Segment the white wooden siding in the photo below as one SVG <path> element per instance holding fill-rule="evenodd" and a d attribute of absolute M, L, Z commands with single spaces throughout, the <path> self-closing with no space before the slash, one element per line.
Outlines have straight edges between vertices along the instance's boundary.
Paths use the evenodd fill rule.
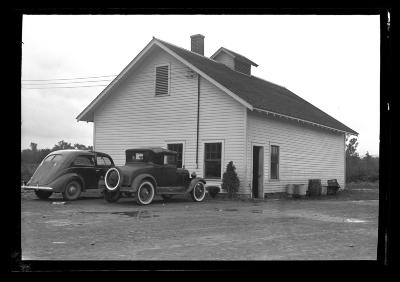
<path fill-rule="evenodd" d="M 199 144 L 199 166 L 196 170 L 197 82 L 197 76 L 176 59 L 156 46 L 146 57 L 110 94 L 108 99 L 96 109 L 94 117 L 95 147 L 97 151 L 105 152 L 111 155 L 117 165 L 123 165 L 125 161 L 125 150 L 141 146 L 160 146 L 165 147 L 169 140 L 185 141 L 184 165 L 190 172 L 195 171 L 199 176 L 203 176 L 204 150 L 203 143 L 209 140 L 224 139 L 224 170 L 227 163 L 232 160 L 237 168 L 241 182 L 245 184 L 245 146 L 246 132 L 245 107 L 204 79 L 201 78 Z M 170 91 L 168 96 L 156 97 L 154 88 L 155 78 L 154 67 L 163 64 L 170 64 Z"/>
<path fill-rule="evenodd" d="M 244 188 L 246 168 L 245 161 L 245 142 L 244 142 L 246 122 L 245 115 L 245 107 L 224 93 L 212 84 L 202 79 L 200 88 L 201 90 L 200 101 L 200 141 L 199 160 L 201 160 L 199 167 L 201 175 L 203 175 L 204 146 L 204 142 L 213 142 L 216 140 L 224 140 L 223 149 L 224 154 L 223 159 L 222 170 L 225 171 L 226 166 L 229 161 L 233 161 L 242 187 Z"/>
<path fill-rule="evenodd" d="M 252 112 L 248 112 L 247 119 L 247 163 L 252 165 L 252 142 L 264 146 L 264 193 L 281 192 L 285 192 L 287 184 L 308 184 L 308 179 L 321 179 L 322 185 L 327 185 L 327 180 L 336 178 L 340 186 L 344 188 L 344 149 L 343 134 L 333 133 L 333 132 L 299 124 L 289 121 L 268 118 L 265 115 Z M 277 145 L 280 147 L 279 164 L 279 180 L 270 180 L 270 145 Z M 252 182 L 252 175 L 251 166 L 247 166 L 247 171 L 248 179 L 246 187 L 246 192 L 250 194 Z"/>
<path fill-rule="evenodd" d="M 224 64 L 232 69 L 234 69 L 235 64 L 234 59 L 233 57 L 229 55 L 224 52 L 220 52 L 214 59 L 216 61 L 220 62 Z"/>

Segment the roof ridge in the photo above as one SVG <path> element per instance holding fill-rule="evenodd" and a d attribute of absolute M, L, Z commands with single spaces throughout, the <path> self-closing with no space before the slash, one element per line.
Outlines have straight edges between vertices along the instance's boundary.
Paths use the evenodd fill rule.
<path fill-rule="evenodd" d="M 171 43 L 157 38 L 153 36 L 153 38 L 161 42 L 161 43 L 165 43 L 171 45 L 175 47 L 183 50 L 192 54 L 194 54 L 200 57 L 208 60 L 221 66 L 223 66 L 229 70 L 239 74 L 243 75 L 247 77 L 253 77 L 253 75 L 248 75 L 239 71 L 232 69 L 224 64 L 222 63 L 207 57 L 203 55 L 201 55 L 197 53 L 182 47 L 176 45 Z M 222 48 L 224 48 L 223 46 Z"/>
<path fill-rule="evenodd" d="M 178 48 L 179 48 L 185 51 L 189 52 L 198 56 L 209 60 L 213 62 L 218 63 L 218 62 L 212 59 L 205 56 L 192 51 L 182 47 L 176 45 L 166 41 L 160 39 L 153 36 L 153 38 L 162 43 L 166 43 Z"/>

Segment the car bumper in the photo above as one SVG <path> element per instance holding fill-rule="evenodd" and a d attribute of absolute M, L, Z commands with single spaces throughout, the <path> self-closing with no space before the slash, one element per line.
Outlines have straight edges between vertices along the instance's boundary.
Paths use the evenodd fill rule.
<path fill-rule="evenodd" d="M 23 185 L 22 184 L 21 189 L 32 190 L 43 190 L 52 191 L 55 190 L 51 187 L 47 186 L 35 186 Z"/>

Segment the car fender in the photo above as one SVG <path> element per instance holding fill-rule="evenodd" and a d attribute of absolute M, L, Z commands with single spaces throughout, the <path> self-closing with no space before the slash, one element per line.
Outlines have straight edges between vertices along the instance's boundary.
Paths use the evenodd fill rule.
<path fill-rule="evenodd" d="M 63 192 L 68 181 L 72 180 L 73 179 L 78 179 L 82 184 L 82 189 L 84 192 L 85 188 L 85 182 L 84 180 L 79 174 L 75 173 L 68 173 L 59 177 L 48 185 L 54 189 L 54 192 Z"/>
<path fill-rule="evenodd" d="M 206 182 L 203 178 L 199 177 L 195 177 L 197 178 L 192 179 L 186 191 L 186 193 L 189 193 L 194 189 L 195 185 L 199 182 L 203 182 L 201 183 L 206 184 Z"/>
<path fill-rule="evenodd" d="M 135 192 L 136 192 L 139 187 L 139 186 L 143 179 L 148 178 L 152 179 L 152 180 L 155 185 L 155 189 L 157 192 L 157 183 L 156 179 L 150 174 L 144 173 L 136 176 L 132 182 L 130 191 Z"/>

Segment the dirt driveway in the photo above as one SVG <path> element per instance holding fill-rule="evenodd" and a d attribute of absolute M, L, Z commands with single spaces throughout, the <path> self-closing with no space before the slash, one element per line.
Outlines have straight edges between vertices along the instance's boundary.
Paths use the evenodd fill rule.
<path fill-rule="evenodd" d="M 378 201 L 376 196 L 363 199 L 341 197 L 307 200 L 273 199 L 257 202 L 236 200 L 232 201 L 207 198 L 203 203 L 194 203 L 188 198 L 178 197 L 167 202 L 157 198 L 150 206 L 138 206 L 133 199 L 124 199 L 112 204 L 106 203 L 101 199 L 96 190 L 83 195 L 82 199 L 64 204 L 60 196 L 54 195 L 47 201 L 38 200 L 32 193 L 24 193 L 21 200 L 21 243 L 23 260 L 214 260 L 352 260 L 375 260 L 377 255 L 378 223 Z M 363 193 L 370 194 L 364 189 Z"/>

